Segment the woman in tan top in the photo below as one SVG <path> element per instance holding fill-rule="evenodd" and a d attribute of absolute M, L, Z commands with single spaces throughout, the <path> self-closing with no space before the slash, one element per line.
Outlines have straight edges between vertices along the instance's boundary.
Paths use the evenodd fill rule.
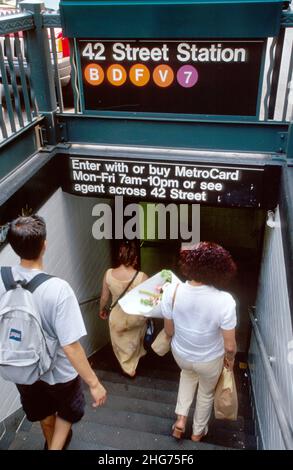
<path fill-rule="evenodd" d="M 123 371 L 131 377 L 135 376 L 137 366 L 140 358 L 146 354 L 143 344 L 146 328 L 146 320 L 143 316 L 126 314 L 117 303 L 110 313 L 109 320 L 110 335 L 113 349 Z M 125 289 L 138 270 L 136 268 L 138 259 L 136 246 L 134 242 L 130 242 L 126 241 L 121 243 L 118 256 L 118 267 L 107 270 L 104 276 L 100 304 L 100 318 L 106 319 L 108 316 L 104 309 L 111 294 L 112 296 L 112 305 Z M 139 271 L 135 278 L 129 287 L 128 291 L 147 279 L 147 275 Z"/>

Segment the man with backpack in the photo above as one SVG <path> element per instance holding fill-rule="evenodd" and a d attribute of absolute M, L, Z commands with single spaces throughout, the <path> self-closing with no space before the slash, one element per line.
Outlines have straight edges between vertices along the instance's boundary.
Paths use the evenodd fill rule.
<path fill-rule="evenodd" d="M 83 417 L 85 404 L 80 376 L 89 387 L 94 407 L 102 405 L 106 402 L 106 391 L 91 368 L 79 339 L 87 333 L 75 294 L 67 282 L 59 278 L 51 276 L 43 272 L 43 257 L 46 247 L 46 224 L 42 217 L 36 216 L 20 217 L 11 223 L 8 233 L 8 240 L 12 248 L 20 258 L 20 264 L 11 268 L 1 267 L 0 286 L 0 376 L 15 383 L 19 391 L 22 405 L 29 421 L 39 421 L 46 441 L 44 449 L 59 450 L 66 448 L 72 435 L 71 426 Z"/>

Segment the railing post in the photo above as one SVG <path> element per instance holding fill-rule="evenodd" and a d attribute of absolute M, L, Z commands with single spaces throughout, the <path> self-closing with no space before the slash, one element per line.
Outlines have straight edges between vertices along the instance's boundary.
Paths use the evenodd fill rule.
<path fill-rule="evenodd" d="M 287 155 L 288 163 L 291 165 L 293 165 L 293 119 L 292 120 L 290 123 L 288 133 L 287 151 Z M 291 117 L 293 118 L 293 116 Z"/>
<path fill-rule="evenodd" d="M 37 103 L 39 113 L 45 116 L 46 136 L 46 140 L 49 145 L 54 145 L 57 143 L 56 116 L 57 106 L 54 79 L 54 74 L 51 59 L 49 40 L 47 32 L 43 25 L 42 13 L 45 8 L 43 1 L 36 0 L 33 2 L 24 1 L 20 4 L 22 10 L 33 13 L 35 28 L 27 32 L 27 36 L 26 53 L 29 65 L 30 73 L 30 78 Z"/>
<path fill-rule="evenodd" d="M 278 89 L 279 85 L 280 71 L 283 54 L 284 41 L 285 35 L 285 28 L 282 28 L 277 39 L 274 59 L 273 72 L 271 84 L 270 97 L 269 102 L 268 115 L 268 119 L 274 120 L 274 118 Z"/>

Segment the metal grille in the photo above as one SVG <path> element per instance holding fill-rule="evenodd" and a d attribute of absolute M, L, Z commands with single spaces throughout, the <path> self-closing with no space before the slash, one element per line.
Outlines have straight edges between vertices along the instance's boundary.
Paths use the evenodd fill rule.
<path fill-rule="evenodd" d="M 289 121 L 292 119 L 293 107 L 293 28 L 282 29 L 279 38 L 268 38 L 267 45 L 264 72 L 264 78 L 262 90 L 260 115 L 259 119 L 263 121 L 269 120 L 280 121 Z"/>
<path fill-rule="evenodd" d="M 73 106 L 72 89 L 70 84 L 71 78 L 71 64 L 69 48 L 69 41 L 63 37 L 61 28 L 57 27 L 49 27 L 47 29 L 50 47 L 51 61 L 54 73 L 55 87 L 58 108 L 58 112 L 63 113 L 65 109 L 65 105 L 68 112 Z"/>
<path fill-rule="evenodd" d="M 35 102 L 33 98 L 33 91 L 30 82 L 30 76 L 28 63 L 25 54 L 25 33 L 16 32 L 0 37 L 0 62 L 1 90 L 0 124 L 1 126 L 2 138 L 6 139 L 12 134 L 18 131 L 27 124 L 32 122 L 37 113 Z"/>
<path fill-rule="evenodd" d="M 1 100 L 0 107 L 0 129 L 1 127 L 0 141 L 5 140 L 25 128 L 28 124 L 32 123 L 37 115 L 37 110 L 33 90 L 30 79 L 30 70 L 26 55 L 26 31 L 19 30 L 20 18 L 28 21 L 28 16 L 17 13 L 12 15 L 10 11 L 1 13 L 0 24 L 1 30 L 7 30 L 7 34 L 0 34 L 0 96 Z M 15 32 L 11 32 L 14 25 L 13 21 L 15 21 Z"/>
<path fill-rule="evenodd" d="M 293 414 L 292 388 L 293 384 L 293 368 L 288 359 L 289 345 L 292 340 L 292 330 L 289 300 L 285 267 L 284 252 L 281 230 L 281 223 L 279 209 L 275 215 L 276 228 L 266 228 L 263 258 L 255 314 L 257 322 L 264 344 L 280 393 L 279 399 L 286 412 L 288 422 L 292 424 Z M 285 447 L 275 409 L 268 385 L 268 379 L 265 373 L 259 348 L 253 333 L 250 348 L 250 366 L 253 389 L 260 431 L 263 443 L 264 449 L 284 449 Z"/>

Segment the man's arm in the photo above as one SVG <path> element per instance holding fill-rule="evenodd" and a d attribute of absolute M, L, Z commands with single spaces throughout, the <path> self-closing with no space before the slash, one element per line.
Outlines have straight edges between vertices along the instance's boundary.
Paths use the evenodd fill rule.
<path fill-rule="evenodd" d="M 233 369 L 235 357 L 237 349 L 236 341 L 235 336 L 235 329 L 229 330 L 227 330 L 221 329 L 224 341 L 225 355 L 224 362 L 224 366 L 230 370 L 232 370 Z"/>
<path fill-rule="evenodd" d="M 90 392 L 94 401 L 93 404 L 93 408 L 104 404 L 106 400 L 106 390 L 99 381 L 95 373 L 92 369 L 89 363 L 83 348 L 78 340 L 73 343 L 63 347 L 63 350 L 72 365 L 81 377 L 87 384 L 89 386 Z"/>

